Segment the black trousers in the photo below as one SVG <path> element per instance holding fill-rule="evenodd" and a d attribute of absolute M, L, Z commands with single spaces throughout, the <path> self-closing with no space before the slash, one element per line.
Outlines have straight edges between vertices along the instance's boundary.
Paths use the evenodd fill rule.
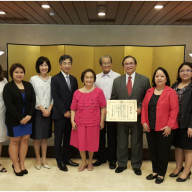
<path fill-rule="evenodd" d="M 55 136 L 54 143 L 55 156 L 57 163 L 62 163 L 69 160 L 71 155 L 72 146 L 70 146 L 70 142 L 71 132 L 72 127 L 70 118 L 64 118 L 66 119 L 58 120 L 54 120 L 54 132 Z M 63 141 L 63 150 L 61 146 Z"/>
<path fill-rule="evenodd" d="M 150 132 L 146 132 L 147 139 L 150 156 L 152 163 L 152 168 L 154 173 L 159 173 L 157 174 L 164 177 L 166 173 L 169 159 L 169 155 L 171 146 L 174 138 L 175 132 L 175 130 L 172 130 L 170 135 L 168 137 L 164 137 L 164 135 L 162 135 L 163 131 L 157 131 L 151 130 Z"/>
<path fill-rule="evenodd" d="M 99 149 L 97 153 L 97 159 L 102 162 L 104 163 L 108 160 L 110 162 L 116 162 L 117 160 L 117 123 L 115 122 L 106 122 L 105 120 L 105 127 L 101 130 L 100 131 L 100 136 Z M 106 151 L 106 131 L 107 133 L 107 137 L 108 153 Z"/>

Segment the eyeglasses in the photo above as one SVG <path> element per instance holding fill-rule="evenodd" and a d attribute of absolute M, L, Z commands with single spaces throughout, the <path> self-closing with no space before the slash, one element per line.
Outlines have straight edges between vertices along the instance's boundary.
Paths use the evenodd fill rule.
<path fill-rule="evenodd" d="M 111 63 L 112 62 L 108 62 L 106 63 L 102 63 L 103 66 L 110 65 Z"/>
<path fill-rule="evenodd" d="M 132 66 L 136 64 L 132 62 L 130 63 L 125 63 L 124 66 Z"/>
<path fill-rule="evenodd" d="M 191 73 L 191 70 L 185 70 L 187 71 L 184 70 L 180 70 L 182 71 L 178 71 L 183 74 L 186 73 Z"/>

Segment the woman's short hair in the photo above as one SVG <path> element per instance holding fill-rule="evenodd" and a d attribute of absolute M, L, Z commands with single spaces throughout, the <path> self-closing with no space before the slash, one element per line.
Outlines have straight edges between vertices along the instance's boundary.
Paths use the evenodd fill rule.
<path fill-rule="evenodd" d="M 82 72 L 81 76 L 81 80 L 83 84 L 84 83 L 84 79 L 85 75 L 87 72 L 91 72 L 93 74 L 94 78 L 94 83 L 96 80 L 96 73 L 91 69 L 86 69 L 86 70 Z"/>
<path fill-rule="evenodd" d="M 155 87 L 156 87 L 155 78 L 156 73 L 159 69 L 160 70 L 165 74 L 167 81 L 165 85 L 170 86 L 170 79 L 168 73 L 164 68 L 160 67 L 159 68 L 158 67 L 154 73 L 152 80 L 152 86 Z"/>
<path fill-rule="evenodd" d="M 12 66 L 10 68 L 9 72 L 12 79 L 13 79 L 13 72 L 17 69 L 15 68 L 19 68 L 23 70 L 23 71 L 25 75 L 25 68 L 23 67 L 24 66 L 19 63 L 14 63 L 16 64 L 12 64 Z"/>
<path fill-rule="evenodd" d="M 39 73 L 40 73 L 40 68 L 39 70 L 40 65 L 42 65 L 45 61 L 48 66 L 48 74 L 51 70 L 51 66 L 50 62 L 48 58 L 43 56 L 41 56 L 37 59 L 36 64 L 36 72 Z"/>
<path fill-rule="evenodd" d="M 181 68 L 185 65 L 189 66 L 192 70 L 192 63 L 188 62 L 185 62 L 181 64 L 178 69 L 177 76 L 177 80 L 179 84 L 181 81 L 182 81 L 179 74 Z"/>
<path fill-rule="evenodd" d="M 0 81 L 4 80 L 4 72 L 2 66 L 0 64 Z"/>

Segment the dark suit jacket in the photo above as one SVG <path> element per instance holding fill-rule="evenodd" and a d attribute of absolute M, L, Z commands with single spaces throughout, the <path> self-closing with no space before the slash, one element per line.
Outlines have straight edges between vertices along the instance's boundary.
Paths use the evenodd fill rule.
<path fill-rule="evenodd" d="M 28 115 L 33 116 L 34 111 L 35 109 L 36 99 L 34 90 L 30 82 L 23 81 L 23 83 L 25 90 L 25 112 L 23 116 L 23 109 L 24 105 L 22 95 L 19 89 L 13 80 L 12 81 L 6 84 L 3 91 L 3 97 L 6 108 L 5 121 L 5 123 L 6 125 L 11 127 L 20 125 L 20 121 L 26 116 Z M 28 120 L 28 124 L 31 123 L 32 123 L 32 117 L 29 122 Z"/>
<path fill-rule="evenodd" d="M 181 104 L 180 108 L 181 112 L 181 120 L 179 129 L 180 128 L 190 128 L 188 127 L 192 128 L 192 80 L 190 83 L 183 93 L 183 95 L 181 99 Z M 177 82 L 172 85 L 173 90 L 178 84 L 178 82 Z"/>
<path fill-rule="evenodd" d="M 66 81 L 62 73 L 61 72 L 53 77 L 52 76 L 51 83 L 51 91 L 54 102 L 53 107 L 52 118 L 55 119 L 65 119 L 64 114 L 65 113 L 68 111 L 70 111 L 70 107 L 72 100 L 73 95 L 76 90 L 78 89 L 78 85 L 77 80 L 74 76 L 70 75 L 69 75 L 71 87 L 71 92 L 69 89 Z"/>
<path fill-rule="evenodd" d="M 150 88 L 150 85 L 149 78 L 140 74 L 136 73 L 134 82 L 131 94 L 130 97 L 128 94 L 126 82 L 126 74 L 116 78 L 113 83 L 112 93 L 111 95 L 111 99 L 116 100 L 137 100 L 137 108 L 142 108 L 142 102 L 148 89 Z M 141 119 L 139 114 L 138 123 L 140 123 Z"/>

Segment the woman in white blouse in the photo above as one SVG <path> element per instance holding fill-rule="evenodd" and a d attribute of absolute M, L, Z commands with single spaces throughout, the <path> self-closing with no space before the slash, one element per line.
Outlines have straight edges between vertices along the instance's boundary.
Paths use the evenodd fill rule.
<path fill-rule="evenodd" d="M 39 170 L 40 170 L 42 164 L 45 168 L 50 169 L 50 167 L 46 159 L 47 145 L 48 137 L 49 139 L 52 135 L 52 125 L 51 112 L 53 104 L 53 100 L 52 100 L 50 84 L 51 84 L 51 77 L 46 73 L 49 73 L 51 69 L 51 65 L 49 59 L 41 56 L 37 59 L 36 66 L 36 70 L 38 74 L 30 78 L 30 82 L 33 86 L 36 96 L 36 104 L 33 123 L 32 129 L 32 133 L 30 137 L 33 141 L 34 148 L 36 156 L 36 161 L 35 168 Z M 40 151 L 40 147 L 41 145 L 42 157 L 42 161 L 41 163 Z"/>
<path fill-rule="evenodd" d="M 6 83 L 7 83 L 7 79 L 5 78 L 4 77 L 3 70 L 0 64 L 0 155 L 1 157 L 2 143 L 2 142 L 6 141 L 8 139 L 7 134 L 7 129 L 5 123 L 5 112 L 6 110 L 4 102 L 2 95 L 3 89 Z M 4 173 L 8 171 L 0 164 L 0 172 Z"/>

